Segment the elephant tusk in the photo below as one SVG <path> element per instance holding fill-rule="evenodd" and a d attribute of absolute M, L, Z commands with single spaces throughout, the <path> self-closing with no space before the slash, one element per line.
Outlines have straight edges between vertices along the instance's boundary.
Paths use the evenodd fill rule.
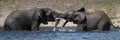
<path fill-rule="evenodd" d="M 55 20 L 59 20 L 63 18 L 61 18 L 55 18 Z"/>
<path fill-rule="evenodd" d="M 56 31 L 56 27 L 54 27 L 53 31 Z"/>

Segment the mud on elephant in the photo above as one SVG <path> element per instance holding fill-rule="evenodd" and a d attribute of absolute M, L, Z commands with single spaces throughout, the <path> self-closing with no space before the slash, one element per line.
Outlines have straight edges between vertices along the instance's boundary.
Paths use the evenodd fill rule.
<path fill-rule="evenodd" d="M 107 14 L 102 11 L 99 11 L 90 13 L 86 13 L 84 9 L 85 8 L 83 8 L 79 10 L 75 10 L 69 11 L 62 15 L 61 18 L 66 19 L 66 21 L 63 26 L 64 27 L 65 26 L 67 22 L 71 21 L 75 24 L 77 24 L 76 32 L 77 30 L 77 32 L 86 31 L 98 30 L 99 31 L 105 31 L 110 30 L 110 27 L 111 25 L 114 26 L 111 21 Z"/>
<path fill-rule="evenodd" d="M 55 21 L 55 18 L 59 16 L 60 14 L 54 11 L 49 8 L 32 8 L 34 9 L 23 10 L 19 10 L 11 12 L 7 17 L 4 23 L 4 28 L 6 31 L 19 30 L 23 30 L 34 31 L 38 31 L 39 30 L 39 26 L 41 23 L 46 24 L 48 24 L 48 21 Z"/>

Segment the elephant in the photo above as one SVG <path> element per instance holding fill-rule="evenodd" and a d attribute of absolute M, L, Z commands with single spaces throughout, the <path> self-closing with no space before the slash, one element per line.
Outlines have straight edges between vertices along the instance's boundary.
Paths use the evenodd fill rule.
<path fill-rule="evenodd" d="M 62 27 L 64 27 L 66 24 L 67 23 L 70 21 L 74 23 L 75 24 L 77 24 L 76 32 L 89 31 L 97 30 L 100 31 L 106 31 L 110 30 L 110 26 L 114 26 L 111 21 L 107 14 L 103 11 L 98 11 L 89 13 L 85 12 L 85 9 L 83 8 L 79 10 L 73 10 L 69 11 L 59 17 L 65 19 L 66 21 L 63 25 Z"/>
<path fill-rule="evenodd" d="M 9 14 L 5 20 L 4 25 L 4 30 L 8 31 L 21 30 L 34 31 L 39 31 L 39 26 L 41 23 L 46 24 L 48 24 L 49 21 L 55 21 L 55 17 L 56 18 L 61 14 L 49 8 L 32 8 L 34 9 L 23 10 L 19 10 L 13 11 Z"/>

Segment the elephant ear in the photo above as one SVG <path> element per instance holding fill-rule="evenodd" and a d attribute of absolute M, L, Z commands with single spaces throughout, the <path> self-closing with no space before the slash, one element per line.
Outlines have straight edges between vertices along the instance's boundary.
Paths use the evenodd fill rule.
<path fill-rule="evenodd" d="M 77 10 L 77 11 L 81 12 L 85 12 L 85 8 L 83 6 L 82 8 Z"/>

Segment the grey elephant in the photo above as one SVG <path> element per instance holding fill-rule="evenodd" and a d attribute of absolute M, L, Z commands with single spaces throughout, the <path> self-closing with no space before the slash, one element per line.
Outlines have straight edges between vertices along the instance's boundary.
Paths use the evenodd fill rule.
<path fill-rule="evenodd" d="M 77 30 L 77 32 L 86 31 L 98 30 L 99 31 L 106 31 L 110 30 L 110 27 L 111 25 L 114 26 L 111 21 L 107 14 L 102 11 L 99 11 L 90 13 L 86 13 L 84 8 L 83 8 L 79 10 L 75 10 L 69 11 L 62 15 L 60 18 L 66 19 L 66 21 L 63 26 L 64 27 L 65 26 L 67 22 L 71 21 L 75 24 L 77 24 L 76 32 Z"/>
<path fill-rule="evenodd" d="M 48 21 L 55 21 L 55 18 L 59 16 L 61 14 L 54 11 L 49 8 L 32 8 L 34 9 L 23 10 L 19 10 L 11 12 L 7 17 L 4 23 L 4 30 L 9 31 L 17 30 L 21 30 L 34 31 L 39 31 L 39 26 L 41 23 L 46 24 L 48 24 Z"/>

